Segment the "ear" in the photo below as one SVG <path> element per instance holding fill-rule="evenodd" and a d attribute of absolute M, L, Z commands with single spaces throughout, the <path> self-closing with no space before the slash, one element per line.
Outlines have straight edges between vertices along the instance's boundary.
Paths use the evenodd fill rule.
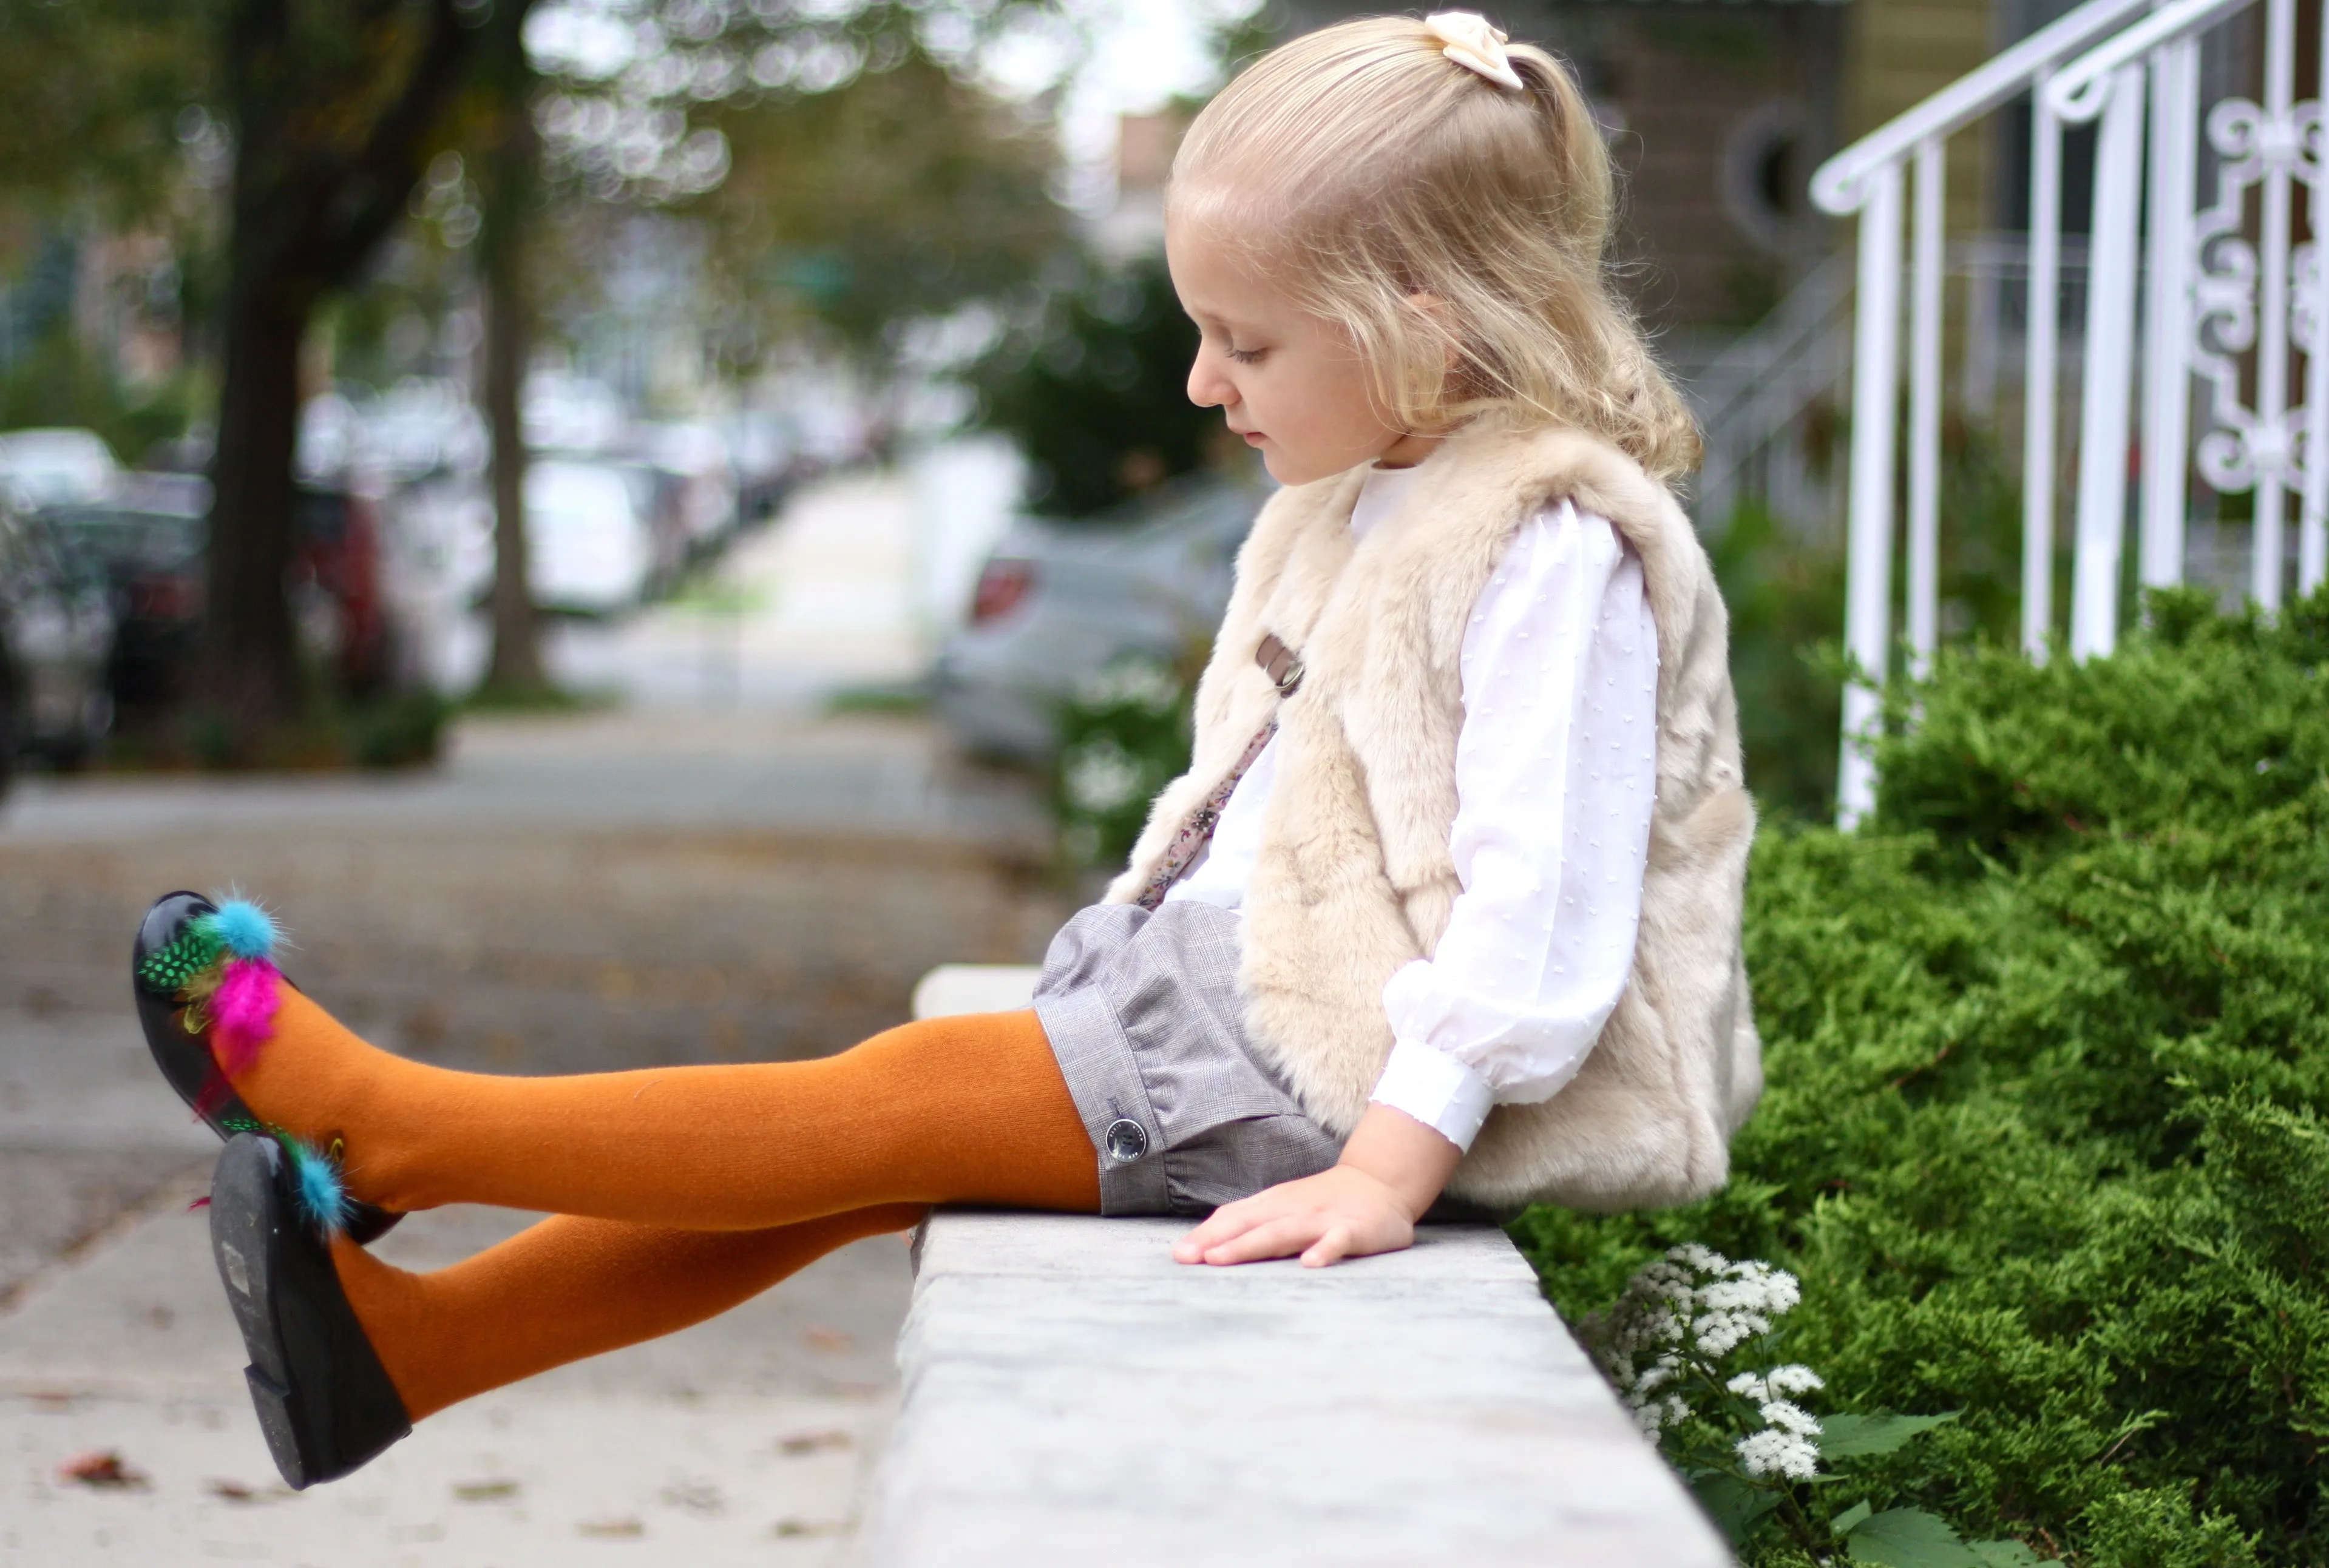
<path fill-rule="evenodd" d="M 1460 337 L 1453 310 L 1444 298 L 1428 290 L 1414 290 L 1404 296 L 1405 306 L 1425 319 L 1442 349 L 1443 391 L 1457 372 L 1461 363 Z"/>

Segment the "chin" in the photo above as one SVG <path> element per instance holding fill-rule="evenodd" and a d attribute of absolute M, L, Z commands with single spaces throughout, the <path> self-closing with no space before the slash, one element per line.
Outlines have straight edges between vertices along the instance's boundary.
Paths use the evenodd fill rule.
<path fill-rule="evenodd" d="M 1322 469 L 1312 464 L 1307 464 L 1275 449 L 1263 448 L 1264 467 L 1280 485 L 1292 486 L 1308 484 L 1325 477 L 1339 470 L 1331 468 Z"/>

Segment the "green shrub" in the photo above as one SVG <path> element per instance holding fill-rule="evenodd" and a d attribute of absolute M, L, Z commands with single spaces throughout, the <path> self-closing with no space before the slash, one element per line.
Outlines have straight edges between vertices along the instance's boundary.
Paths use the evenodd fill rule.
<path fill-rule="evenodd" d="M 1597 1217 L 1538 1207 L 1514 1224 L 1554 1302 L 1573 1318 L 1612 1300 L 1631 1272 L 1664 1247 L 1689 1241 L 1786 1267 L 1803 1282 L 1785 1353 L 1827 1380 L 1816 1409 L 1963 1413 L 1962 1418 L 1855 1474 L 1873 1507 L 1928 1507 L 1968 1536 L 2002 1536 L 2093 1568 L 2225 1568 L 2329 1559 L 2321 1456 L 2329 1411 L 2329 1035 L 2321 1000 L 2329 993 L 2329 594 L 2291 609 L 2277 624 L 2211 615 L 2195 596 L 2171 595 L 2113 659 L 2032 664 L 1994 644 L 1944 653 L 1928 683 L 1895 693 L 1876 813 L 1858 833 L 1805 827 L 1765 832 L 1750 868 L 1746 942 L 1769 1088 L 1735 1146 L 1733 1182 L 1702 1204 L 1660 1214 Z M 1759 1565 L 1795 1560 L 1774 1538 L 1749 1554 Z"/>

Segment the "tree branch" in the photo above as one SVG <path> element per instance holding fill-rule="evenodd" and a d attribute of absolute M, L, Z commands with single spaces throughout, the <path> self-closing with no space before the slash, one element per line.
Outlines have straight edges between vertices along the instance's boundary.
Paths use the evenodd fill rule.
<path fill-rule="evenodd" d="M 484 28 L 465 23 L 451 0 L 429 0 L 431 29 L 397 99 L 378 117 L 363 147 L 343 167 L 331 202 L 318 216 L 328 225 L 316 238 L 316 278 L 325 287 L 345 283 L 403 214 L 411 188 L 420 174 L 416 150 L 454 90 L 482 34 L 492 28 L 522 29 L 532 0 L 500 0 Z"/>

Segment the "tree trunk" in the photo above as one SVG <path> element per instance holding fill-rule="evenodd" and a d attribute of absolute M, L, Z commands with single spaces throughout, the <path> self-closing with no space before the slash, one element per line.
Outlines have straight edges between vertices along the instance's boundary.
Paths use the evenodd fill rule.
<path fill-rule="evenodd" d="M 199 688 L 203 702 L 224 726 L 228 752 L 234 760 L 246 760 L 262 735 L 298 717 L 301 696 L 294 628 L 285 587 L 293 556 L 294 461 L 299 406 L 299 360 L 310 308 L 286 288 L 266 286 L 248 257 L 237 257 L 228 305 L 212 511 Z"/>
<path fill-rule="evenodd" d="M 525 239 L 536 192 L 540 147 L 531 115 L 534 78 L 514 28 L 488 42 L 485 72 L 495 104 L 497 134 L 490 163 L 480 171 L 483 212 L 479 259 L 486 296 L 484 398 L 492 446 L 491 487 L 495 510 L 495 572 L 492 595 L 493 651 L 485 685 L 504 694 L 542 692 L 548 685 L 540 656 L 537 612 L 531 596 L 523 497 L 527 458 L 522 426 L 521 394 L 533 338 L 531 304 L 526 286 Z"/>
<path fill-rule="evenodd" d="M 286 579 L 295 553 L 293 465 L 298 425 L 300 349 L 317 301 L 353 281 L 404 212 L 426 143 L 473 59 L 474 23 L 459 0 L 402 0 L 296 7 L 288 0 L 231 0 L 218 9 L 221 80 L 236 143 L 221 397 L 207 562 L 207 599 L 197 671 L 198 699 L 224 725 L 225 761 L 254 761 L 269 734 L 298 720 L 303 693 Z M 520 31 L 530 0 L 502 0 L 502 26 Z"/>

